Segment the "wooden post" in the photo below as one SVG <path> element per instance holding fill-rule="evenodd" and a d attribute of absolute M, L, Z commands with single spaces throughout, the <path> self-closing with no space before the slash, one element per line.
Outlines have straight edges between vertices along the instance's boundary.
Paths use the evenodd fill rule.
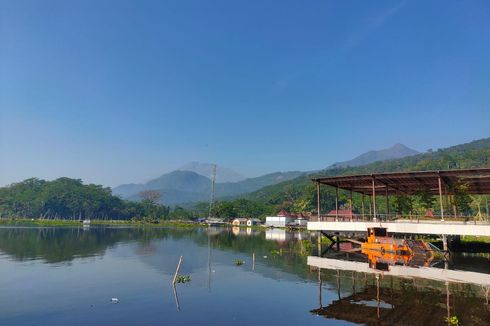
<path fill-rule="evenodd" d="M 322 235 L 321 231 L 318 231 L 317 236 L 317 245 L 318 257 L 321 257 L 322 255 L 322 246 L 321 242 L 322 238 L 321 239 Z"/>
<path fill-rule="evenodd" d="M 176 288 L 175 284 L 173 284 L 173 288 L 174 298 L 176 303 L 177 311 L 180 311 L 180 305 L 178 297 Z"/>
<path fill-rule="evenodd" d="M 486 207 L 486 217 L 488 221 L 489 218 L 489 208 L 488 201 L 488 197 L 489 196 L 485 195 Z"/>
<path fill-rule="evenodd" d="M 350 220 L 352 223 L 353 217 L 353 193 L 351 188 L 350 193 Z"/>
<path fill-rule="evenodd" d="M 252 255 L 252 269 L 254 272 L 255 268 L 255 250 Z"/>
<path fill-rule="evenodd" d="M 365 196 L 363 192 L 362 194 L 361 207 L 363 221 L 365 217 L 365 211 L 364 200 L 364 196 Z"/>
<path fill-rule="evenodd" d="M 445 202 L 444 206 L 445 210 L 449 211 L 450 210 L 448 204 L 448 198 L 447 187 L 445 184 L 444 189 L 444 196 Z"/>
<path fill-rule="evenodd" d="M 317 207 L 318 221 L 320 221 L 321 208 L 320 197 L 320 182 L 317 181 Z"/>
<path fill-rule="evenodd" d="M 176 272 L 175 272 L 172 284 L 175 285 L 178 273 L 180 269 L 181 264 L 183 259 L 183 255 L 182 257 L 181 255 L 176 269 Z"/>
<path fill-rule="evenodd" d="M 449 282 L 447 281 L 445 282 L 446 288 L 446 302 L 447 316 L 448 322 L 449 324 L 450 316 L 450 297 L 449 286 Z"/>
<path fill-rule="evenodd" d="M 336 186 L 336 198 L 335 203 L 336 211 L 335 220 L 337 223 L 338 219 L 338 196 L 339 198 L 338 190 L 338 186 Z"/>
<path fill-rule="evenodd" d="M 442 223 L 444 220 L 444 210 L 443 206 L 442 189 L 442 184 L 440 174 L 438 177 L 439 199 L 440 204 L 441 218 Z"/>
<path fill-rule="evenodd" d="M 318 277 L 319 293 L 319 305 L 320 309 L 323 308 L 322 303 L 322 283 L 321 274 L 321 270 L 322 269 L 318 268 Z"/>
<path fill-rule="evenodd" d="M 373 174 L 372 179 L 372 195 L 373 217 L 373 221 L 376 221 L 376 197 L 375 182 L 375 178 Z"/>
<path fill-rule="evenodd" d="M 380 318 L 380 285 L 379 274 L 376 274 L 376 278 L 377 296 L 377 317 Z"/>
<path fill-rule="evenodd" d="M 388 189 L 387 185 L 385 189 L 386 203 L 386 220 L 388 220 L 389 214 L 390 213 L 389 208 L 389 200 Z"/>
<path fill-rule="evenodd" d="M 456 204 L 455 197 L 454 193 L 451 197 L 452 197 L 452 204 L 454 217 L 457 217 L 458 215 L 458 210 Z"/>
<path fill-rule="evenodd" d="M 448 250 L 447 237 L 444 233 L 442 236 L 443 245 L 443 249 L 446 253 Z"/>
<path fill-rule="evenodd" d="M 340 280 L 340 272 L 337 268 L 337 288 L 338 296 L 338 300 L 341 300 L 341 295 Z"/>

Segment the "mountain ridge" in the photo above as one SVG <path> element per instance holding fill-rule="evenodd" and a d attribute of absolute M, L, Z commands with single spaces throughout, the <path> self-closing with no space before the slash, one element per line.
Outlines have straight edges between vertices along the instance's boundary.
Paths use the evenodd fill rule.
<path fill-rule="evenodd" d="M 238 182 L 247 179 L 246 177 L 232 169 L 228 168 L 218 165 L 216 165 L 216 182 L 222 183 L 227 182 Z M 201 175 L 205 177 L 211 178 L 212 172 L 214 164 L 200 162 L 196 161 L 192 161 L 184 165 L 177 169 L 179 171 L 191 171 Z"/>
<path fill-rule="evenodd" d="M 408 147 L 400 143 L 397 143 L 390 147 L 378 150 L 371 150 L 367 152 L 361 154 L 350 160 L 345 161 L 341 162 L 337 162 L 329 166 L 329 168 L 356 167 L 369 164 L 378 161 L 384 161 L 394 159 L 398 159 L 419 154 L 419 152 Z"/>
<path fill-rule="evenodd" d="M 206 200 L 210 199 L 211 187 L 211 179 L 192 171 L 185 171 L 177 170 L 162 175 L 143 184 L 123 184 L 112 189 L 113 193 L 125 199 L 136 200 L 141 200 L 139 192 L 146 190 L 157 190 L 162 194 L 161 203 L 168 205 L 174 205 L 184 203 Z M 293 179 L 304 173 L 300 171 L 290 171 L 288 172 L 276 172 L 253 178 L 248 178 L 241 181 L 231 182 L 216 183 L 216 198 L 226 198 L 236 196 L 255 191 L 265 186 Z"/>

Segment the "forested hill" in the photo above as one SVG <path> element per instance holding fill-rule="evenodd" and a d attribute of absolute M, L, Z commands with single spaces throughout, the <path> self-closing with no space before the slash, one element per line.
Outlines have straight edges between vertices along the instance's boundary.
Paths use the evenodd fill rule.
<path fill-rule="evenodd" d="M 111 194 L 111 189 L 92 184 L 83 184 L 81 180 L 62 177 L 52 181 L 48 181 L 32 178 L 0 188 L 0 218 L 34 218 L 57 219 L 121 219 L 144 218 L 157 219 L 169 217 L 169 211 L 168 207 L 156 204 L 151 200 L 147 200 L 137 203 L 123 200 Z"/>
<path fill-rule="evenodd" d="M 375 162 L 367 165 L 356 167 L 351 167 L 329 168 L 318 172 L 313 175 L 331 176 L 359 174 L 405 171 L 440 170 L 445 169 L 490 167 L 490 138 L 486 138 L 467 143 L 399 159 Z M 308 176 L 304 175 L 292 180 L 263 188 L 255 192 L 246 195 L 245 198 L 288 208 L 289 204 L 302 198 L 311 203 L 314 186 L 310 179 L 312 175 Z"/>

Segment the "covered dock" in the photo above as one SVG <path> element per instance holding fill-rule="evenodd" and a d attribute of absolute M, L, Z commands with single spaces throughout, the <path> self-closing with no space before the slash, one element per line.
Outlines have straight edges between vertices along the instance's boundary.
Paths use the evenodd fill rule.
<path fill-rule="evenodd" d="M 382 219 L 387 220 L 396 216 L 390 212 L 390 197 L 397 195 L 412 196 L 422 192 L 438 197 L 439 205 L 438 216 L 442 222 L 446 216 L 459 217 L 455 209 L 451 212 L 449 196 L 454 195 L 458 185 L 464 185 L 466 193 L 470 195 L 481 195 L 490 194 L 490 168 L 481 168 L 479 169 L 470 169 L 448 170 L 380 173 L 327 177 L 315 177 L 311 180 L 317 184 L 317 209 L 318 221 L 324 220 L 328 220 L 326 216 L 322 215 L 321 206 L 320 187 L 324 185 L 333 187 L 336 191 L 335 210 L 336 214 L 333 216 L 337 222 L 339 218 L 339 190 L 349 191 L 350 197 L 350 211 L 353 211 L 352 200 L 354 194 L 361 195 L 361 214 L 357 218 L 372 220 Z M 380 214 L 379 197 L 384 197 L 385 201 L 384 206 L 384 214 Z M 352 213 L 349 220 L 356 219 Z M 365 197 L 369 199 L 366 206 Z M 369 214 L 366 209 L 367 205 L 369 209 Z"/>
<path fill-rule="evenodd" d="M 324 234 L 338 234 L 344 232 L 364 232 L 370 227 L 386 227 L 389 233 L 409 234 L 442 235 L 445 250 L 447 250 L 446 235 L 459 235 L 490 236 L 490 224 L 488 220 L 476 220 L 459 214 L 450 201 L 450 196 L 454 196 L 457 189 L 463 185 L 465 193 L 469 195 L 483 195 L 490 194 L 490 168 L 472 169 L 402 172 L 368 174 L 327 177 L 315 177 L 311 180 L 317 184 L 317 216 L 312 218 L 308 224 L 308 230 L 319 231 Z M 398 214 L 390 212 L 390 196 L 412 196 L 422 193 L 438 198 L 438 211 L 432 212 L 430 217 Z M 321 187 L 326 185 L 335 188 L 335 210 L 326 215 L 322 214 L 321 207 Z M 350 195 L 349 206 L 349 211 L 353 212 L 357 209 L 360 213 L 347 216 L 340 214 L 339 199 L 339 190 L 347 191 Z M 360 196 L 360 207 L 353 207 L 353 195 Z M 485 204 L 488 219 L 488 200 Z M 384 197 L 384 206 L 380 201 L 380 197 Z M 378 213 L 383 210 L 383 214 Z M 453 209 L 451 214 L 451 205 Z"/>

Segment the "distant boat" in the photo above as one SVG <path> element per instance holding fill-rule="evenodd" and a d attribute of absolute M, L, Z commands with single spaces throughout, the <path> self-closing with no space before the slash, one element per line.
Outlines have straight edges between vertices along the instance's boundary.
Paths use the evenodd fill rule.
<path fill-rule="evenodd" d="M 89 227 L 91 222 L 90 219 L 84 219 L 82 223 L 84 227 Z"/>

